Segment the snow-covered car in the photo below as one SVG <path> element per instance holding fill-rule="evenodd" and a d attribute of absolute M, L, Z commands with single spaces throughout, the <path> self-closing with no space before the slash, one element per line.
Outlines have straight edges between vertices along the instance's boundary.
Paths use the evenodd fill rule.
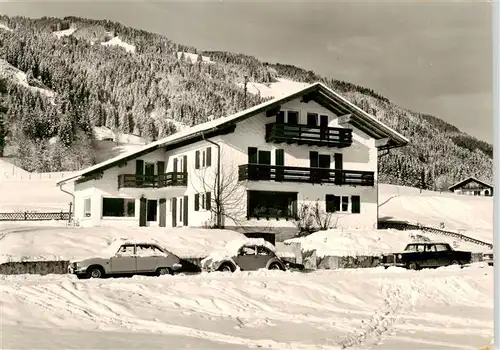
<path fill-rule="evenodd" d="M 262 269 L 279 270 L 286 271 L 289 264 L 276 255 L 275 246 L 261 238 L 248 238 L 246 239 L 233 241 L 228 243 L 224 249 L 212 253 L 201 262 L 202 270 L 210 272 L 215 271 L 228 271 L 233 272 L 239 268 L 241 271 L 249 271 Z"/>
<path fill-rule="evenodd" d="M 493 251 L 488 251 L 490 252 L 484 252 L 483 254 L 482 261 L 486 263 L 490 266 L 493 266 L 494 264 L 494 255 Z"/>
<path fill-rule="evenodd" d="M 106 276 L 129 275 L 143 274 L 148 275 L 152 274 L 157 276 L 171 274 L 180 270 L 182 266 L 180 258 L 155 242 L 124 240 L 120 240 L 112 243 L 102 257 L 91 257 L 86 259 L 71 261 L 67 271 L 71 274 L 75 274 L 79 278 L 102 278 Z"/>

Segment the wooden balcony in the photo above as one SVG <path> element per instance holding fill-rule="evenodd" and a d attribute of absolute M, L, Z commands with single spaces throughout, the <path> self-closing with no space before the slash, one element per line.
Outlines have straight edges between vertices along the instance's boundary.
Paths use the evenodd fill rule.
<path fill-rule="evenodd" d="M 118 188 L 160 188 L 178 186 L 187 186 L 187 173 L 171 172 L 165 174 L 155 175 L 146 175 L 126 174 L 118 175 Z"/>
<path fill-rule="evenodd" d="M 266 165 L 254 164 L 239 165 L 239 181 L 249 180 L 252 181 L 268 181 L 273 180 L 277 182 L 290 182 L 311 183 L 326 184 L 345 185 L 368 186 L 374 186 L 374 172 L 367 171 L 345 170 L 341 170 L 322 168 L 314 168 Z"/>
<path fill-rule="evenodd" d="M 292 125 L 280 123 L 270 123 L 266 125 L 266 142 L 281 143 L 285 142 L 290 144 L 294 143 L 299 144 L 342 148 L 351 146 L 352 142 L 352 129 L 345 128 L 327 127 L 300 125 Z"/>

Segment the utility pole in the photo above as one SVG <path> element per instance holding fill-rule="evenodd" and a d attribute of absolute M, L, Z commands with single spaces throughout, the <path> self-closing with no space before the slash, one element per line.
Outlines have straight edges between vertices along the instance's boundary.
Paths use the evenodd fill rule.
<path fill-rule="evenodd" d="M 247 87 L 248 77 L 246 74 L 244 77 L 244 109 L 248 108 L 247 107 Z"/>

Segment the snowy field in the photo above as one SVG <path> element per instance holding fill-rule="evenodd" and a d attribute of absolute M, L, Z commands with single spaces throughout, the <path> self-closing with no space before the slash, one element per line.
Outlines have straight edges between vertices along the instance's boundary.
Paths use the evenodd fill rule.
<path fill-rule="evenodd" d="M 397 220 L 403 220 L 413 223 L 419 223 L 426 226 L 439 227 L 440 223 L 444 223 L 446 230 L 455 231 L 486 242 L 493 242 L 493 197 L 466 196 L 445 192 L 424 191 L 414 188 L 382 184 L 379 187 L 379 217 Z"/>
<path fill-rule="evenodd" d="M 491 343 L 493 322 L 493 268 L 477 266 L 462 269 L 446 268 L 419 271 L 372 269 L 321 271 L 306 274 L 288 272 L 264 271 L 230 274 L 216 273 L 193 276 L 138 277 L 101 280 L 80 280 L 68 275 L 37 276 L 33 275 L 0 276 L 3 349 L 81 349 L 85 348 L 144 349 L 235 349 L 253 348 L 294 349 L 454 349 L 474 349 Z"/>

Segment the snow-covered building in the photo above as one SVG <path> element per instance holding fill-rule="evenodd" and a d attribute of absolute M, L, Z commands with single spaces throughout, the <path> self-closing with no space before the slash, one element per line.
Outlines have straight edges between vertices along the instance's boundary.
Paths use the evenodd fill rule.
<path fill-rule="evenodd" d="M 457 183 L 449 187 L 449 191 L 453 192 L 457 194 L 465 195 L 484 196 L 493 196 L 493 186 L 480 180 L 474 177 L 470 177 Z"/>
<path fill-rule="evenodd" d="M 377 120 L 321 83 L 316 83 L 232 115 L 200 124 L 149 144 L 137 151 L 124 154 L 83 170 L 57 183 L 64 190 L 64 185 L 73 183 L 74 218 L 82 226 L 117 225 L 175 227 L 185 226 L 196 227 L 211 226 L 265 228 L 293 228 L 303 204 L 318 203 L 322 211 L 331 212 L 338 227 L 376 228 L 378 216 L 378 196 L 377 175 L 378 151 L 405 146 L 409 141 L 403 136 Z"/>

